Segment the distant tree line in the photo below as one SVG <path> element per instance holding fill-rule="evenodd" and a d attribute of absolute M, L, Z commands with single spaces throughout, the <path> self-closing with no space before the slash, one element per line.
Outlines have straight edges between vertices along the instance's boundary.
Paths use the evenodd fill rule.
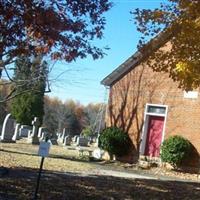
<path fill-rule="evenodd" d="M 43 120 L 43 126 L 47 127 L 50 131 L 54 132 L 62 132 L 64 128 L 67 128 L 71 135 L 74 135 L 82 133 L 83 134 L 89 135 L 97 133 L 100 125 L 101 130 L 104 126 L 104 119 L 105 111 L 101 112 L 103 106 L 105 109 L 105 105 L 99 104 L 93 104 L 91 103 L 86 106 L 72 100 L 68 100 L 64 102 L 64 103 L 57 98 L 51 98 L 46 96 L 44 102 L 44 110 L 45 114 Z M 103 118 L 101 122 L 100 121 L 100 114 L 102 114 Z M 89 130 L 89 132 L 87 131 L 85 130 Z"/>
<path fill-rule="evenodd" d="M 50 132 L 54 133 L 58 132 L 62 132 L 65 127 L 71 132 L 72 135 L 83 133 L 81 134 L 89 135 L 97 133 L 98 129 L 103 129 L 104 125 L 105 106 L 100 103 L 96 104 L 91 103 L 85 106 L 78 102 L 71 100 L 67 100 L 63 103 L 62 101 L 57 98 L 52 98 L 44 95 L 44 113 L 42 125 L 43 126 L 48 128 Z M 6 114 L 11 112 L 13 102 L 18 102 L 18 100 L 14 98 L 13 101 L 4 102 L 0 104 L 0 123 L 2 126 Z M 9 94 L 9 86 L 7 87 L 3 86 L 2 88 L 0 85 L 0 97 Z M 20 99 L 25 98 L 30 95 L 26 94 L 25 96 L 20 96 Z M 103 117 L 100 125 L 100 117 L 102 113 Z M 100 113 L 103 107 L 103 112 Z M 29 116 L 33 115 L 30 112 Z"/>
<path fill-rule="evenodd" d="M 14 67 L 13 81 L 18 80 L 19 83 L 17 88 L 13 91 L 17 90 L 17 95 L 9 101 L 1 101 L 5 96 L 9 97 L 11 94 L 10 93 L 13 89 L 7 80 L 0 80 L 0 112 L 1 110 L 0 124 L 2 124 L 5 117 L 7 113 L 11 113 L 18 123 L 22 124 L 31 125 L 34 117 L 38 117 L 40 121 L 40 125 L 48 128 L 51 133 L 62 132 L 65 127 L 69 133 L 69 134 L 73 135 L 83 133 L 81 134 L 88 135 L 95 134 L 98 130 L 103 128 L 104 117 L 104 113 L 102 113 L 102 108 L 105 108 L 105 105 L 99 104 L 91 104 L 84 106 L 79 103 L 72 100 L 68 100 L 64 103 L 57 98 L 51 98 L 47 96 L 44 96 L 45 88 L 47 83 L 48 75 L 48 67 L 47 62 L 43 61 L 39 56 L 22 56 L 17 58 Z"/>

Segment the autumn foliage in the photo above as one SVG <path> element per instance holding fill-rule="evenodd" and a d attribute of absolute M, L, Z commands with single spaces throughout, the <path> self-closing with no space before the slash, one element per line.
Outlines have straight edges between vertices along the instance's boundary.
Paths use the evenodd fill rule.
<path fill-rule="evenodd" d="M 91 55 L 95 59 L 103 57 L 105 48 L 96 46 L 92 41 L 95 39 L 101 39 L 103 35 L 103 32 L 106 21 L 105 20 L 104 13 L 110 9 L 111 5 L 108 0 L 63 0 L 65 1 L 57 0 L 40 1 L 26 0 L 11 0 L 13 1 L 0 0 L 0 80 L 2 77 L 2 72 L 4 71 L 14 89 L 9 96 L 9 98 L 3 98 L 0 102 L 4 102 L 13 98 L 19 94 L 12 92 L 18 88 L 19 84 L 18 80 L 13 81 L 12 76 L 10 64 L 14 63 L 17 58 L 22 56 L 31 57 L 35 57 L 40 56 L 41 58 L 45 58 L 49 57 L 53 60 L 64 60 L 68 62 L 74 61 L 78 58 L 84 58 L 88 55 Z M 48 90 L 44 92 L 50 92 L 50 88 Z"/>
<path fill-rule="evenodd" d="M 199 87 L 200 83 L 200 53 L 199 55 L 200 47 L 200 1 L 196 0 L 169 0 L 164 3 L 162 3 L 160 7 L 153 10 L 147 9 L 136 9 L 133 13 L 137 23 L 138 31 L 142 32 L 142 37 L 139 43 L 139 50 L 144 51 L 151 50 L 151 43 L 146 44 L 149 39 L 156 36 L 160 33 L 163 32 L 166 37 L 167 34 L 170 41 L 171 46 L 170 51 L 164 51 L 161 49 L 151 54 L 150 58 L 152 58 L 148 60 L 155 60 L 155 62 L 148 62 L 149 66 L 150 66 L 156 71 L 161 71 L 168 72 L 170 76 L 174 80 L 179 82 L 179 86 L 187 90 L 192 89 Z"/>
<path fill-rule="evenodd" d="M 97 117 L 102 106 L 102 104 L 89 104 L 86 106 L 83 105 L 78 102 L 71 100 L 66 100 L 64 103 L 60 100 L 56 98 L 49 98 L 47 95 L 44 100 L 45 104 L 44 105 L 45 114 L 43 120 L 43 126 L 47 127 L 48 129 L 54 133 L 63 131 L 63 128 L 67 128 L 73 136 L 74 135 L 79 134 L 83 131 L 82 130 L 88 127 L 91 127 L 92 131 L 93 134 L 97 133 L 97 131 L 99 127 L 99 121 L 97 124 Z M 103 113 L 101 125 L 104 126 L 104 113 Z"/>
<path fill-rule="evenodd" d="M 0 59 L 4 58 L 5 55 L 8 59 L 11 59 L 22 54 L 50 54 L 53 59 L 61 58 L 67 61 L 71 61 L 78 57 L 84 58 L 88 54 L 92 55 L 94 59 L 103 56 L 103 51 L 93 45 L 89 42 L 95 38 L 101 38 L 103 34 L 102 31 L 104 29 L 105 19 L 102 15 L 112 6 L 107 0 L 86 0 L 82 1 L 76 0 L 67 0 L 63 1 L 57 0 L 42 1 L 22 0 L 5 1 L 1 0 L 0 3 Z"/>

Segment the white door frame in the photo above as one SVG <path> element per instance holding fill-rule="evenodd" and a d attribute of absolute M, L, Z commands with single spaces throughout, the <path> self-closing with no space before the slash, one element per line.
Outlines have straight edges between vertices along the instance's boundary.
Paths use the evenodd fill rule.
<path fill-rule="evenodd" d="M 141 136 L 140 151 L 140 155 L 144 155 L 145 151 L 147 136 L 148 127 L 149 121 L 149 116 L 157 116 L 164 117 L 164 123 L 162 133 L 161 145 L 164 139 L 165 134 L 165 130 L 166 124 L 168 109 L 168 106 L 167 105 L 155 104 L 151 104 L 147 103 L 145 107 L 144 120 L 144 122 Z M 165 108 L 165 112 L 164 114 L 154 113 L 148 112 L 148 108 L 149 106 L 156 107 L 160 107 Z"/>

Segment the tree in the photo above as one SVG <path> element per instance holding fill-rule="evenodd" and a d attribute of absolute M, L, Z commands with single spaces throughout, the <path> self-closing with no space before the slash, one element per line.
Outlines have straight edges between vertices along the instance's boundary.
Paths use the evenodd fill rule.
<path fill-rule="evenodd" d="M 5 80 L 0 80 L 0 101 L 6 96 L 9 94 L 10 90 L 9 84 L 6 83 L 9 83 Z M 0 119 L 0 124 L 3 124 L 3 122 L 7 113 L 9 112 L 9 102 L 2 102 L 4 103 L 0 103 L 0 114 L 1 112 Z"/>
<path fill-rule="evenodd" d="M 84 111 L 87 121 L 87 123 L 91 130 L 92 134 L 95 134 L 101 131 L 105 128 L 105 115 L 106 105 L 102 103 L 98 104 L 94 104 L 90 103 L 85 107 Z"/>
<path fill-rule="evenodd" d="M 20 84 L 16 81 L 14 82 L 8 72 L 8 67 L 11 63 L 15 62 L 16 58 L 23 55 L 28 56 L 49 56 L 53 59 L 63 59 L 70 62 L 78 58 L 84 58 L 88 55 L 90 55 L 95 59 L 102 57 L 104 54 L 102 49 L 95 46 L 92 40 L 96 38 L 101 39 L 103 35 L 103 31 L 105 24 L 105 19 L 103 14 L 110 9 L 111 5 L 108 0 L 68 0 L 62 1 L 58 0 L 40 1 L 25 0 L 19 1 L 18 0 L 8 1 L 0 0 L 0 79 L 3 70 L 4 70 L 11 82 L 14 83 L 13 90 Z M 13 91 L 9 98 L 11 98 L 17 94 Z"/>
<path fill-rule="evenodd" d="M 64 103 L 58 99 L 57 98 L 53 98 L 45 97 L 45 113 L 44 118 L 43 125 L 53 132 L 62 132 L 63 128 L 67 128 L 69 132 L 73 135 L 74 134 L 80 133 L 80 132 L 82 128 L 82 119 L 83 115 L 80 109 L 80 105 L 72 100 L 69 100 Z"/>
<path fill-rule="evenodd" d="M 200 38 L 199 36 L 200 32 L 200 1 L 196 0 L 169 0 L 165 3 L 162 3 L 160 7 L 153 10 L 145 9 L 140 10 L 138 9 L 132 12 L 134 14 L 138 28 L 138 31 L 142 32 L 142 37 L 140 41 L 138 46 L 139 50 L 144 52 L 151 51 L 152 46 L 152 42 L 150 42 L 146 45 L 144 45 L 150 37 L 155 37 L 158 33 L 163 32 L 162 36 L 170 37 L 170 42 L 171 46 L 170 51 L 164 51 L 160 49 L 151 54 L 148 64 L 150 66 L 156 71 L 161 71 L 168 72 L 173 80 L 179 82 L 179 86 L 187 90 L 193 89 L 199 87 L 200 83 Z M 155 62 L 150 61 L 153 59 Z"/>
<path fill-rule="evenodd" d="M 71 135 L 75 135 L 80 134 L 82 128 L 81 123 L 83 112 L 82 114 L 82 109 L 80 109 L 80 104 L 72 100 L 69 100 L 64 103 L 66 109 L 64 125 L 64 128 L 67 128 Z"/>
<path fill-rule="evenodd" d="M 62 102 L 56 98 L 50 98 L 47 96 L 45 96 L 44 101 L 44 113 L 43 122 L 43 126 L 47 127 L 48 129 L 52 131 L 52 133 L 56 133 L 56 131 L 60 131 L 60 128 L 62 124 L 64 116 L 63 117 L 64 109 L 60 109 L 60 105 L 62 105 Z M 58 118 L 57 115 L 58 117 L 57 113 L 60 113 L 60 116 L 63 116 Z M 60 127 L 59 125 L 60 123 Z M 61 111 L 63 112 L 60 112 Z"/>
<path fill-rule="evenodd" d="M 21 57 L 16 60 L 14 77 L 13 81 L 17 80 L 22 82 L 22 84 L 18 86 L 17 91 L 15 92 L 20 93 L 26 91 L 28 91 L 27 92 L 13 99 L 11 103 L 11 112 L 14 117 L 15 117 L 17 122 L 20 123 L 30 125 L 34 117 L 38 117 L 41 123 L 42 123 L 42 119 L 44 114 L 44 93 L 46 85 L 45 82 L 46 82 L 47 72 L 46 73 L 47 66 L 47 62 L 42 62 L 41 64 L 41 60 L 42 59 L 38 58 Z"/>
<path fill-rule="evenodd" d="M 99 114 L 100 106 L 101 108 L 102 104 L 90 104 L 86 106 L 81 105 L 79 102 L 76 102 L 72 100 L 68 100 L 63 103 L 63 102 L 56 98 L 51 98 L 47 96 L 45 96 L 45 102 L 44 106 L 45 114 L 43 120 L 43 126 L 47 127 L 50 130 L 55 133 L 56 131 L 61 132 L 62 132 L 63 128 L 67 128 L 70 132 L 72 134 L 77 134 L 81 133 L 84 128 L 90 127 L 92 134 L 93 134 L 98 130 L 99 126 L 97 119 L 97 115 Z M 102 116 L 102 120 L 103 122 L 103 118 Z"/>

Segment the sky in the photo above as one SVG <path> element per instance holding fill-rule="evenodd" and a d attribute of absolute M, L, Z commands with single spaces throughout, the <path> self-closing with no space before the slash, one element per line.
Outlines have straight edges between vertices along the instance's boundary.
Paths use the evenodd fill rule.
<path fill-rule="evenodd" d="M 115 69 L 132 55 L 134 54 L 137 49 L 137 45 L 140 37 L 140 34 L 137 32 L 133 17 L 130 12 L 137 8 L 154 8 L 159 7 L 160 3 L 165 0 L 113 0 L 114 5 L 105 15 L 107 23 L 105 27 L 104 34 L 104 38 L 99 41 L 94 41 L 99 47 L 103 47 L 107 46 L 111 49 L 105 52 L 106 54 L 103 59 L 95 60 L 89 57 L 82 60 L 81 59 L 69 64 L 64 62 L 56 62 L 50 74 L 52 92 L 48 94 L 51 97 L 56 97 L 63 101 L 71 99 L 78 101 L 82 104 L 86 105 L 89 103 L 98 103 L 102 102 L 106 103 L 108 96 L 108 90 L 106 90 L 104 86 L 100 84 L 101 80 L 111 73 Z"/>

